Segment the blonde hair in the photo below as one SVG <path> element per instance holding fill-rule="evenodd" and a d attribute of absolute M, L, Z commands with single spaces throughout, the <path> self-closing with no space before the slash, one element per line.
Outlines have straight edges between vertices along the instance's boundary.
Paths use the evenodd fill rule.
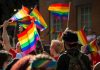
<path fill-rule="evenodd" d="M 63 49 L 63 42 L 58 40 L 53 40 L 51 41 L 50 50 L 54 49 L 53 50 L 55 50 L 56 53 L 60 53 Z M 50 52 L 54 53 L 52 51 Z"/>

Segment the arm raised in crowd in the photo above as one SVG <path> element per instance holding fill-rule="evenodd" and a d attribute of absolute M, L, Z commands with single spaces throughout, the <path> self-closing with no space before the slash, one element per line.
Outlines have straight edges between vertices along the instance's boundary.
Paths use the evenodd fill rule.
<path fill-rule="evenodd" d="M 6 29 L 8 24 L 11 23 L 9 21 L 5 21 L 3 24 L 3 31 L 2 35 L 3 43 L 3 48 L 11 53 L 14 59 L 16 56 L 16 51 L 13 49 L 12 48 L 10 42 L 9 36 Z"/>
<path fill-rule="evenodd" d="M 4 43 L 3 48 L 8 51 L 12 48 L 11 47 L 9 36 L 6 29 L 8 24 L 9 24 L 9 21 L 4 21 L 3 25 L 3 29 L 2 38 Z"/>

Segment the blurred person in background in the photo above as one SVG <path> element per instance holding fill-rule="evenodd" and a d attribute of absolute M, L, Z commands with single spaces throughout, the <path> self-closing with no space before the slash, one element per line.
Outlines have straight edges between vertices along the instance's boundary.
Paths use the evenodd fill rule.
<path fill-rule="evenodd" d="M 57 65 L 57 69 L 55 70 L 91 70 L 91 64 L 89 59 L 88 56 L 87 56 L 80 52 L 81 48 L 82 45 L 78 42 L 78 37 L 76 32 L 68 29 L 66 29 L 63 33 L 62 38 L 64 42 L 64 44 L 65 52 L 61 54 L 58 60 Z M 78 64 L 76 65 L 77 64 L 73 64 L 74 62 Z M 70 60 L 73 59 L 73 61 Z M 72 61 L 73 63 L 71 63 Z"/>
<path fill-rule="evenodd" d="M 20 43 L 18 41 L 15 48 L 15 49 L 11 46 L 9 36 L 6 29 L 7 29 L 8 24 L 13 23 L 8 20 L 7 20 L 3 23 L 2 28 L 3 26 L 2 40 L 3 38 L 3 48 L 8 51 L 13 55 L 13 58 L 18 58 L 19 59 L 23 57 L 24 56 L 25 56 L 21 49 Z M 19 33 L 20 33 L 24 30 L 26 29 L 21 26 L 19 26 Z M 32 55 L 36 54 L 34 51 L 29 54 L 34 54 Z"/>
<path fill-rule="evenodd" d="M 50 50 L 50 54 L 55 60 L 59 60 L 58 59 L 60 55 L 64 50 L 63 42 L 58 40 L 53 40 L 51 41 Z"/>
<path fill-rule="evenodd" d="M 39 54 L 35 56 L 33 60 L 30 61 L 31 64 L 30 65 L 27 69 L 28 70 L 56 70 L 56 67 L 57 63 L 55 59 L 54 60 L 51 56 L 44 54 Z"/>
<path fill-rule="evenodd" d="M 8 52 L 4 50 L 0 50 L 0 70 L 5 70 L 5 69 L 7 66 L 12 60 L 12 55 Z"/>
<path fill-rule="evenodd" d="M 92 62 L 93 66 L 94 65 L 99 62 L 100 62 L 100 38 L 99 35 L 96 39 L 96 46 L 95 46 L 97 49 L 98 50 L 90 53 Z"/>
<path fill-rule="evenodd" d="M 9 34 L 8 36 L 7 28 L 8 24 L 13 23 L 7 20 L 5 21 L 4 22 L 2 26 L 3 28 L 2 38 L 3 40 L 3 48 L 8 51 L 13 55 L 13 58 L 15 58 L 17 54 L 17 53 L 21 52 L 21 48 L 19 43 L 16 44 L 16 49 L 13 49 L 13 48 L 10 43 Z M 22 57 L 22 56 L 23 55 L 19 56 Z"/>
<path fill-rule="evenodd" d="M 56 62 L 57 64 L 56 60 L 55 60 L 51 57 L 49 55 L 43 54 L 39 54 L 35 55 L 28 55 L 22 58 L 15 63 L 11 69 L 12 70 L 56 70 Z"/>
<path fill-rule="evenodd" d="M 95 32 L 94 33 L 91 27 L 89 30 L 88 28 L 88 33 L 87 38 L 88 42 L 90 42 L 96 38 L 97 36 Z"/>
<path fill-rule="evenodd" d="M 20 59 L 12 66 L 11 70 L 27 70 L 27 69 L 30 64 L 30 60 L 34 58 L 34 55 L 27 55 L 25 56 Z"/>

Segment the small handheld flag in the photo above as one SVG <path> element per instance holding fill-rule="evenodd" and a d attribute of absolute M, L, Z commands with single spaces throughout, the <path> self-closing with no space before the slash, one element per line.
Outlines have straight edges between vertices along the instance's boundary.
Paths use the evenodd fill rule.
<path fill-rule="evenodd" d="M 27 7 L 22 6 L 22 9 L 18 11 L 15 15 L 10 18 L 10 20 L 14 21 L 18 21 L 17 20 L 25 17 L 28 16 L 29 11 Z"/>
<path fill-rule="evenodd" d="M 87 38 L 85 33 L 83 29 L 83 27 L 81 30 L 77 31 L 78 38 L 82 45 L 84 46 L 88 44 Z"/>
<path fill-rule="evenodd" d="M 21 46 L 21 48 L 24 54 L 28 54 L 34 50 L 36 50 L 36 46 L 37 42 L 39 39 L 39 35 L 37 31 L 36 27 L 34 23 L 31 23 L 26 29 L 26 30 L 21 33 L 17 35 L 18 37 L 19 42 Z"/>
<path fill-rule="evenodd" d="M 49 12 L 50 10 L 52 14 L 53 12 L 54 15 L 61 16 L 68 16 L 68 15 L 70 11 L 70 5 L 68 4 L 56 3 L 55 4 L 51 4 L 48 8 Z"/>
<path fill-rule="evenodd" d="M 39 11 L 35 8 L 34 8 L 30 14 L 32 16 L 36 19 L 35 21 L 36 27 L 40 29 L 42 31 L 46 29 L 47 27 L 47 25 L 45 21 Z"/>
<path fill-rule="evenodd" d="M 86 50 L 90 51 L 88 52 L 94 52 L 92 51 L 97 52 L 98 51 L 96 41 L 96 39 L 94 39 L 94 40 L 90 42 L 88 46 L 87 45 Z"/>

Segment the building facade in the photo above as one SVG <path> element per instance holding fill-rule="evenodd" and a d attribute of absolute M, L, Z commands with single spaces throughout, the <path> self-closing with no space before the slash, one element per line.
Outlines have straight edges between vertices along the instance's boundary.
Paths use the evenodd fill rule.
<path fill-rule="evenodd" d="M 39 10 L 46 22 L 48 26 L 49 27 L 45 30 L 41 32 L 40 31 L 40 36 L 43 46 L 50 46 L 50 43 L 52 39 L 57 39 L 58 35 L 59 34 L 64 31 L 67 27 L 68 24 L 69 29 L 75 30 L 79 30 L 84 27 L 87 34 L 89 34 L 89 32 L 90 30 L 98 36 L 100 35 L 100 30 L 99 32 L 100 28 L 99 29 L 100 25 L 100 19 L 99 21 L 100 16 L 99 11 L 100 13 L 100 0 L 18 0 L 19 2 L 14 1 L 16 0 L 7 0 L 9 1 L 4 0 L 2 1 L 0 1 L 0 8 L 2 9 L 0 14 L 2 18 L 1 17 L 0 21 L 4 21 L 4 20 L 9 18 L 15 13 L 14 11 L 15 7 L 17 9 L 21 8 L 22 4 L 26 5 L 30 7 L 34 7 L 34 5 L 37 5 L 39 9 Z M 53 3 L 68 3 L 71 2 L 70 11 L 69 18 L 69 22 L 67 17 L 56 17 L 52 15 L 50 11 L 48 11 L 48 7 Z M 20 5 L 18 7 L 16 4 L 16 3 Z M 1 32 L 0 30 L 0 34 L 1 36 Z M 8 12 L 5 11 L 9 10 L 8 11 Z M 22 2 L 19 1 L 24 1 Z M 1 14 L 3 13 L 4 15 Z M 11 13 L 10 15 L 8 14 Z"/>
<path fill-rule="evenodd" d="M 100 16 L 99 11 L 100 13 L 100 6 L 99 2 L 100 2 L 99 0 L 62 0 L 64 1 L 60 0 L 59 1 L 57 0 L 40 0 L 39 3 L 39 9 L 46 22 L 48 26 L 48 28 L 42 32 L 40 32 L 41 40 L 42 41 L 44 45 L 50 45 L 50 41 L 53 39 L 57 39 L 59 33 L 64 31 L 66 28 L 68 24 L 69 29 L 75 30 L 79 30 L 84 27 L 87 35 L 88 35 L 90 30 L 91 30 L 93 34 L 94 32 L 97 36 L 100 35 L 100 31 L 99 33 L 100 27 L 99 29 L 100 23 L 100 19 L 99 21 Z M 52 15 L 48 10 L 49 5 L 53 3 L 67 3 L 71 2 L 70 12 L 69 17 L 69 22 L 66 17 L 59 18 L 59 17 L 57 18 Z"/>

